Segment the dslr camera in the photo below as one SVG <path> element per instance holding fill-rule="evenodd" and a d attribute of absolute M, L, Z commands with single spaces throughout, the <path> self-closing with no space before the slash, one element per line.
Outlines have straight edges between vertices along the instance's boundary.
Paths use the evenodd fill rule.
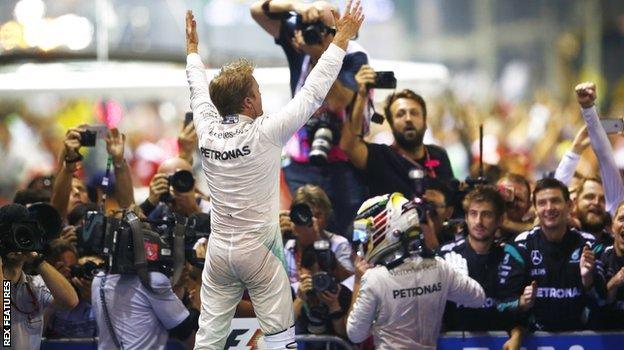
<path fill-rule="evenodd" d="M 314 242 L 314 249 L 317 262 L 321 271 L 315 273 L 312 277 L 312 281 L 313 291 L 316 293 L 322 293 L 325 291 L 329 291 L 335 294 L 338 290 L 338 284 L 334 277 L 328 273 L 336 268 L 336 260 L 333 253 L 330 249 L 330 241 L 323 239 Z"/>
<path fill-rule="evenodd" d="M 169 186 L 173 188 L 176 192 L 182 193 L 186 193 L 192 191 L 195 184 L 195 180 L 192 173 L 187 170 L 179 170 L 174 173 L 168 176 L 167 181 L 168 179 Z M 173 199 L 171 192 L 167 192 L 160 196 L 160 201 L 165 202 L 171 202 Z"/>
<path fill-rule="evenodd" d="M 58 237 L 62 226 L 62 221 L 58 211 L 48 204 L 44 203 L 37 203 L 30 205 L 26 210 L 23 206 L 15 204 L 8 205 L 2 208 L 2 217 L 22 217 L 18 220 L 2 220 L 6 222 L 0 223 L 0 254 L 4 255 L 11 252 L 35 252 L 42 253 L 49 241 Z"/>
<path fill-rule="evenodd" d="M 378 71 L 374 73 L 376 74 L 374 83 L 366 85 L 370 89 L 396 89 L 397 81 L 393 71 Z"/>
<path fill-rule="evenodd" d="M 290 211 L 290 218 L 293 223 L 298 226 L 303 226 L 312 227 L 313 223 L 313 214 L 311 208 L 307 204 L 303 203 L 298 203 L 300 204 L 295 204 L 291 206 Z"/>
<path fill-rule="evenodd" d="M 70 271 L 71 277 L 75 277 L 87 279 L 92 280 L 98 270 L 105 268 L 105 264 L 97 264 L 92 261 L 86 261 L 83 265 L 77 264 L 71 266 Z"/>
<path fill-rule="evenodd" d="M 339 116 L 328 110 L 324 110 L 309 119 L 305 126 L 309 139 L 311 138 L 309 158 L 311 163 L 315 165 L 322 165 L 327 164 L 328 155 L 333 145 L 337 144 L 340 139 L 341 122 Z"/>
<path fill-rule="evenodd" d="M 323 34 L 334 34 L 335 36 L 336 30 L 328 26 L 319 20 L 315 22 L 308 23 L 304 23 L 302 15 L 297 15 L 296 18 L 295 29 L 301 30 L 302 34 L 305 44 L 310 45 L 314 45 L 321 44 L 323 38 Z"/>

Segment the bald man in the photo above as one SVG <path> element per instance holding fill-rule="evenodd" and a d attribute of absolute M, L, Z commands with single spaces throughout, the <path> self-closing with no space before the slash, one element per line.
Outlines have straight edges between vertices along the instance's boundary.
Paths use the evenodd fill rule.
<path fill-rule="evenodd" d="M 140 206 L 144 214 L 151 218 L 158 218 L 163 216 L 167 210 L 174 213 L 189 216 L 194 213 L 203 212 L 209 212 L 209 205 L 207 200 L 197 196 L 195 191 L 181 192 L 176 191 L 171 185 L 168 180 L 169 177 L 178 171 L 185 170 L 192 173 L 192 165 L 187 161 L 179 157 L 175 157 L 162 162 L 156 173 L 151 180 L 149 188 L 150 190 L 148 197 Z M 171 196 L 162 197 L 167 194 Z M 163 201 L 167 197 L 168 201 Z"/>

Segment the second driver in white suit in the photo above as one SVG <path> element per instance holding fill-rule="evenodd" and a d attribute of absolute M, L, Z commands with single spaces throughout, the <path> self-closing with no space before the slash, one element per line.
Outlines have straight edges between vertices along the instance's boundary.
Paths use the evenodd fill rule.
<path fill-rule="evenodd" d="M 414 242 L 423 241 L 422 235 L 434 234 L 423 232 L 431 226 L 420 225 L 416 208 L 419 204 L 407 200 L 399 192 L 389 195 L 374 197 L 363 203 L 355 223 L 354 239 L 365 243 L 365 260 L 357 258 L 352 305 L 347 322 L 347 333 L 350 340 L 355 343 L 363 342 L 372 333 L 376 349 L 432 350 L 436 348 L 446 301 L 450 300 L 468 307 L 480 307 L 485 300 L 485 293 L 479 283 L 469 277 L 466 260 L 458 253 L 448 254 L 443 259 L 421 250 L 414 249 Z"/>
<path fill-rule="evenodd" d="M 352 6 L 349 0 L 342 18 L 334 14 L 336 34 L 319 61 L 315 64 L 303 87 L 286 106 L 274 115 L 264 116 L 258 84 L 252 75 L 254 67 L 246 61 L 240 60 L 223 67 L 209 84 L 197 48 L 198 41 L 195 21 L 191 12 L 187 13 L 186 25 L 187 41 L 187 76 L 191 92 L 191 105 L 201 153 L 202 167 L 207 179 L 212 205 L 212 228 L 202 280 L 201 297 L 202 305 L 195 345 L 195 349 L 223 349 L 231 321 L 244 289 L 248 290 L 268 349 L 296 348 L 291 291 L 284 264 L 283 246 L 279 224 L 279 176 L 281 148 L 321 104 L 340 71 L 348 42 L 359 30 L 363 17 L 359 1 Z"/>

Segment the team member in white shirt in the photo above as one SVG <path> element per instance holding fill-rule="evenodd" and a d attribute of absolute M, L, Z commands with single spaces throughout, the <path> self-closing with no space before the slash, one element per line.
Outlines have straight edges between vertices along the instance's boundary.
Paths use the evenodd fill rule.
<path fill-rule="evenodd" d="M 231 319 L 244 290 L 248 290 L 268 349 L 295 347 L 291 289 L 284 265 L 284 257 L 278 217 L 279 213 L 278 177 L 282 147 L 320 105 L 339 73 L 349 39 L 357 33 L 363 20 L 359 1 L 352 6 L 349 0 L 342 18 L 334 14 L 336 29 L 335 37 L 308 77 L 301 91 L 275 115 L 263 116 L 262 103 L 258 85 L 252 75 L 253 67 L 246 61 L 240 60 L 223 67 L 208 85 L 203 65 L 197 51 L 198 40 L 192 13 L 187 13 L 187 76 L 191 91 L 191 104 L 202 157 L 202 167 L 207 179 L 212 205 L 212 233 L 209 240 L 207 257 L 203 273 L 201 295 L 202 307 L 195 349 L 223 349 Z"/>

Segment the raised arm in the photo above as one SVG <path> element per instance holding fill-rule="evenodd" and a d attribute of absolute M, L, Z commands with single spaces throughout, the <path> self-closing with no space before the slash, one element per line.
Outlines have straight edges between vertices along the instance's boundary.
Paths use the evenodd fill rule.
<path fill-rule="evenodd" d="M 316 22 L 320 17 L 320 12 L 318 8 L 312 4 L 308 4 L 292 0 L 261 0 L 252 4 L 250 8 L 251 16 L 265 31 L 275 38 L 279 37 L 281 25 L 281 15 L 290 12 L 295 12 L 302 15 L 304 22 Z"/>
<path fill-rule="evenodd" d="M 263 131 L 273 142 L 279 145 L 284 145 L 288 140 L 309 118 L 320 106 L 340 71 L 349 39 L 353 37 L 359 29 L 364 18 L 359 0 L 352 6 L 349 0 L 343 16 L 339 19 L 336 13 L 332 11 L 336 25 L 336 34 L 332 42 L 308 76 L 304 85 L 291 101 L 275 115 L 270 117 L 263 117 L 259 120 Z"/>
<path fill-rule="evenodd" d="M 80 145 L 80 129 L 69 129 L 66 134 L 64 142 L 64 146 L 59 157 L 59 171 L 55 179 L 51 199 L 51 204 L 59 213 L 64 221 L 67 215 L 69 200 L 71 195 L 73 174 L 77 169 L 77 164 L 82 158 L 79 152 Z"/>
<path fill-rule="evenodd" d="M 187 61 L 186 72 L 191 94 L 191 109 L 193 113 L 195 129 L 200 136 L 208 123 L 220 120 L 218 112 L 210 99 L 209 90 L 209 86 L 204 66 L 198 53 L 198 38 L 196 28 L 196 23 L 192 11 L 188 10 L 186 16 L 186 33 Z"/>
<path fill-rule="evenodd" d="M 555 178 L 563 183 L 568 187 L 574 175 L 582 153 L 589 145 L 589 139 L 586 126 L 583 126 L 578 132 L 575 137 L 572 145 L 572 149 L 564 154 L 555 172 Z"/>
<path fill-rule="evenodd" d="M 624 198 L 624 184 L 614 159 L 613 150 L 611 144 L 605 131 L 600 122 L 594 103 L 597 97 L 595 83 L 587 82 L 576 86 L 575 90 L 577 95 L 577 99 L 582 109 L 582 114 L 587 126 L 588 132 L 592 147 L 599 161 L 599 167 L 605 193 L 606 207 L 607 211 L 614 215 L 618 205 Z"/>
<path fill-rule="evenodd" d="M 368 102 L 368 95 L 367 84 L 374 83 L 376 74 L 373 69 L 367 65 L 363 65 L 355 76 L 356 81 L 358 84 L 358 90 L 351 115 L 345 120 L 340 141 L 340 147 L 345 153 L 353 165 L 357 168 L 362 170 L 366 168 L 368 153 L 368 148 L 363 140 L 362 129 L 363 118 L 365 109 Z"/>
<path fill-rule="evenodd" d="M 125 135 L 121 133 L 115 127 L 109 131 L 106 140 L 107 153 L 112 157 L 112 161 L 116 180 L 115 189 L 115 196 L 121 208 L 129 208 L 134 202 L 134 193 L 130 171 L 130 169 L 124 158 L 125 140 Z"/>

